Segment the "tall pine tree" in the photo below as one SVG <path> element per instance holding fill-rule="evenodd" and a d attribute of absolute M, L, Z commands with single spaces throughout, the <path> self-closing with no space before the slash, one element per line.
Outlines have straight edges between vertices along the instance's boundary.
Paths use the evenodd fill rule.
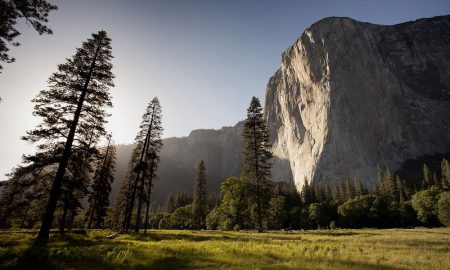
<path fill-rule="evenodd" d="M 42 122 L 33 130 L 28 132 L 22 139 L 38 144 L 38 155 L 44 155 L 50 158 L 56 157 L 58 164 L 55 177 L 51 188 L 48 202 L 37 240 L 41 243 L 46 243 L 52 224 L 55 211 L 68 165 L 74 148 L 81 147 L 87 142 L 82 138 L 94 136 L 95 141 L 106 133 L 104 127 L 107 115 L 105 108 L 112 106 L 109 89 L 113 84 L 111 44 L 111 40 L 105 31 L 99 31 L 86 41 L 67 62 L 58 66 L 58 71 L 50 76 L 48 88 L 41 91 L 33 101 L 36 105 L 33 114 L 42 118 Z"/>
<path fill-rule="evenodd" d="M 194 228 L 198 229 L 202 229 L 206 228 L 206 218 L 208 209 L 206 189 L 206 170 L 203 159 L 201 160 L 198 166 L 197 172 L 197 176 L 195 180 L 193 199 L 192 207 L 193 221 Z"/>
<path fill-rule="evenodd" d="M 98 160 L 94 175 L 93 182 L 91 187 L 92 191 L 89 198 L 89 210 L 87 214 L 87 228 L 101 228 L 103 224 L 106 214 L 106 210 L 109 205 L 109 195 L 111 191 L 111 185 L 114 180 L 114 176 L 116 163 L 116 148 L 111 142 L 111 137 L 109 134 L 107 145 L 103 152 Z"/>
<path fill-rule="evenodd" d="M 114 204 L 112 216 L 110 221 L 111 227 L 119 231 L 123 230 L 126 226 L 127 216 L 132 187 L 133 179 L 135 179 L 135 169 L 139 156 L 138 148 L 134 148 L 132 152 L 131 157 L 128 163 L 128 167 L 125 178 L 120 188 L 119 193 Z"/>
<path fill-rule="evenodd" d="M 138 232 L 141 225 L 141 213 L 146 191 L 151 192 L 151 189 L 146 188 L 147 184 L 151 187 L 153 179 L 155 175 L 158 162 L 158 154 L 162 146 L 162 142 L 161 138 L 163 129 L 161 119 L 161 107 L 158 99 L 156 96 L 148 105 L 144 114 L 140 127 L 140 129 L 135 139 L 135 151 L 139 152 L 139 158 L 134 169 L 135 177 L 132 182 L 129 199 L 127 205 L 125 219 L 125 226 L 124 230 L 127 232 L 131 224 L 131 219 L 137 195 L 138 201 L 135 231 Z"/>
<path fill-rule="evenodd" d="M 244 159 L 243 176 L 249 180 L 251 184 L 253 193 L 253 204 L 255 220 L 255 227 L 260 232 L 264 230 L 264 219 L 268 206 L 270 198 L 270 191 L 271 183 L 269 179 L 271 166 L 269 161 L 272 156 L 270 150 L 269 137 L 268 132 L 263 115 L 261 106 L 258 98 L 253 97 L 247 112 L 247 118 L 244 123 L 244 128 L 243 132 L 244 144 L 243 161 Z"/>

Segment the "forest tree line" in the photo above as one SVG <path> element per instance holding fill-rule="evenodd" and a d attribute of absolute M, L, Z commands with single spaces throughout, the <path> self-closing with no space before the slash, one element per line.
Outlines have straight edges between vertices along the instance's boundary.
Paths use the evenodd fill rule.
<path fill-rule="evenodd" d="M 419 187 L 411 186 L 388 169 L 378 171 L 378 183 L 375 187 L 370 189 L 364 186 L 360 180 L 350 180 L 331 186 L 322 184 L 310 185 L 307 181 L 299 193 L 294 184 L 286 182 L 274 182 L 268 203 L 267 213 L 264 218 L 264 228 L 268 230 L 281 230 L 355 228 L 407 228 L 419 226 L 435 227 L 440 226 L 450 226 L 450 168 L 449 163 L 445 158 L 441 163 L 440 169 L 433 173 L 425 163 L 423 167 L 423 184 Z M 208 212 L 203 229 L 216 230 L 251 230 L 255 228 L 252 221 L 251 202 L 246 196 L 249 191 L 248 182 L 238 177 L 230 177 L 222 182 L 220 192 L 211 192 L 206 195 L 206 208 Z M 193 194 L 184 192 L 169 194 L 163 203 L 152 203 L 150 212 L 149 227 L 153 229 L 197 229 L 192 213 L 193 201 Z"/>

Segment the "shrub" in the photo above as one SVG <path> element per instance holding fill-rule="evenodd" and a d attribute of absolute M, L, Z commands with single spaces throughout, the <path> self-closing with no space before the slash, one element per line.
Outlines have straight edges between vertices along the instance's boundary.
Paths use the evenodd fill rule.
<path fill-rule="evenodd" d="M 206 223 L 207 229 L 211 230 L 215 230 L 219 228 L 221 223 L 223 222 L 226 217 L 225 216 L 223 209 L 220 207 L 216 207 L 207 215 L 206 219 Z"/>
<path fill-rule="evenodd" d="M 309 216 L 309 220 L 311 224 L 312 227 L 326 227 L 330 222 L 329 213 L 327 205 L 326 205 L 322 203 L 313 203 L 309 206 L 308 210 Z"/>
<path fill-rule="evenodd" d="M 159 222 L 158 228 L 161 229 L 170 229 L 172 228 L 171 223 L 171 215 L 167 213 L 164 213 L 162 217 Z"/>
<path fill-rule="evenodd" d="M 178 229 L 186 229 L 191 228 L 193 224 L 192 213 L 192 207 L 191 205 L 187 205 L 185 206 L 177 208 L 172 214 L 171 217 L 171 224 L 173 228 Z"/>
<path fill-rule="evenodd" d="M 369 227 L 375 224 L 379 224 L 378 220 L 379 214 L 377 205 L 379 201 L 377 196 L 373 195 L 366 195 L 362 196 L 357 196 L 348 200 L 338 207 L 338 213 L 341 217 L 343 221 L 343 225 L 354 228 Z"/>
<path fill-rule="evenodd" d="M 330 222 L 329 228 L 332 230 L 336 229 L 336 224 L 334 220 Z"/>
<path fill-rule="evenodd" d="M 437 203 L 439 221 L 444 225 L 448 227 L 450 227 L 450 192 L 444 192 L 442 193 L 441 193 L 440 197 Z"/>
<path fill-rule="evenodd" d="M 412 206 L 417 213 L 418 220 L 429 226 L 435 226 L 440 224 L 437 217 L 437 204 L 439 197 L 440 190 L 434 186 L 429 189 L 415 193 L 412 197 Z"/>

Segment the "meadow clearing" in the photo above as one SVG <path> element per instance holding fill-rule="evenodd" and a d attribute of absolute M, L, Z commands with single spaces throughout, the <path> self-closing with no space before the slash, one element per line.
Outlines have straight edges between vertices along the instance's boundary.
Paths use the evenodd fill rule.
<path fill-rule="evenodd" d="M 0 232 L 0 269 L 244 269 L 400 269 L 450 269 L 450 228 L 417 228 L 415 229 L 402 229 L 320 230 L 296 232 L 282 232 L 278 231 L 265 233 L 245 232 L 166 230 L 152 230 L 147 235 L 139 234 L 125 234 L 113 239 L 105 238 L 111 231 L 91 230 L 84 234 L 52 234 L 47 248 L 32 246 L 35 231 L 18 231 L 9 230 Z"/>

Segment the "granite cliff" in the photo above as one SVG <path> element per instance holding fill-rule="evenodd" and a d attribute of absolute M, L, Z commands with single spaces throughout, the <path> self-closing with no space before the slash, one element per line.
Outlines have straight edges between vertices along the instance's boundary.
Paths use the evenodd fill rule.
<path fill-rule="evenodd" d="M 375 185 L 377 166 L 399 169 L 404 161 L 417 158 L 427 154 L 444 153 L 450 150 L 450 16 L 442 16 L 389 26 L 384 26 L 361 22 L 348 18 L 326 18 L 306 29 L 299 39 L 282 54 L 281 66 L 268 83 L 265 99 L 265 113 L 272 140 L 274 154 L 281 160 L 288 160 L 293 178 L 299 189 L 305 181 L 331 183 L 358 178 L 370 186 Z M 284 166 L 274 164 L 273 173 L 290 175 Z"/>

